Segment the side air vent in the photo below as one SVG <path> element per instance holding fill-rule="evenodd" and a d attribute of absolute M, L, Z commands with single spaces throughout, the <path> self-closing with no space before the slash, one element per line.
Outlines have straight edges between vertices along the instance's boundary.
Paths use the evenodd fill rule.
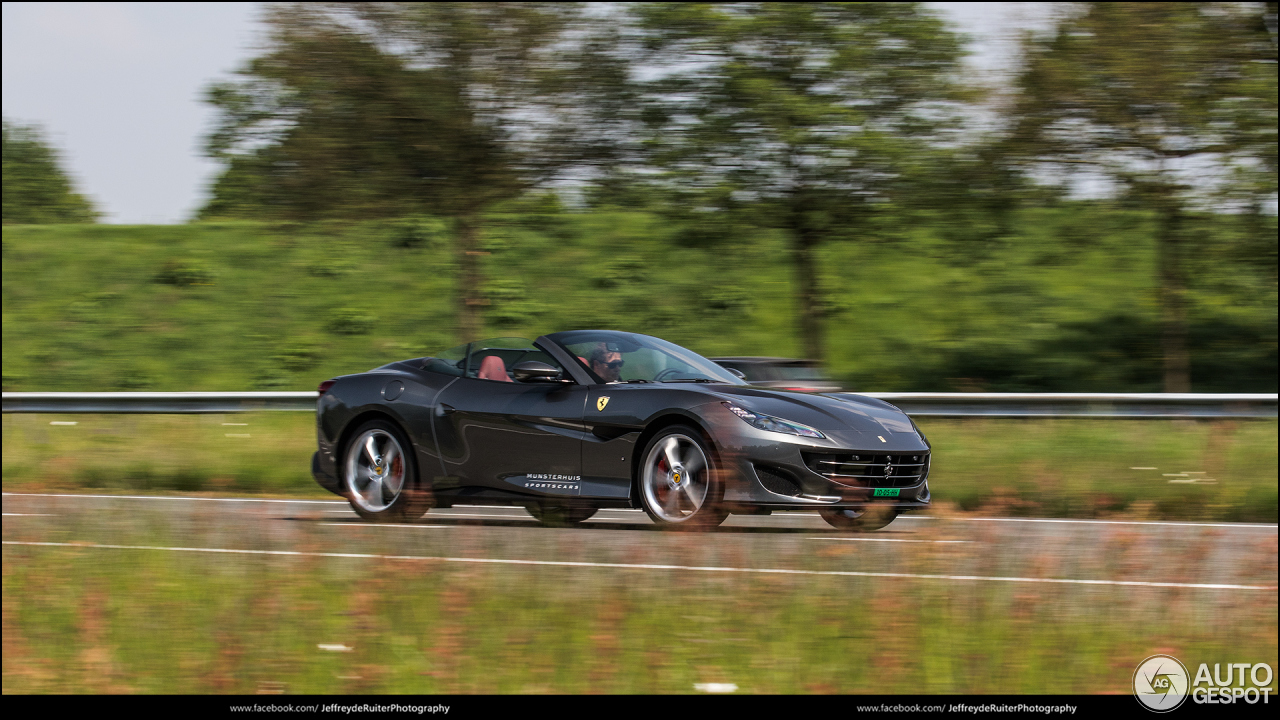
<path fill-rule="evenodd" d="M 756 465 L 755 470 L 763 486 L 772 493 L 793 497 L 801 495 L 802 489 L 792 480 L 777 472 L 762 466 Z"/>

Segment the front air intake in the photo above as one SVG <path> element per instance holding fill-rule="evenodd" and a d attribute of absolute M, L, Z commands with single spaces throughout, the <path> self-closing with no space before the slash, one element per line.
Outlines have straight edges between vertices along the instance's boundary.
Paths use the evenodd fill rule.
<path fill-rule="evenodd" d="M 801 495 L 802 491 L 798 484 L 791 479 L 778 472 L 756 464 L 755 471 L 765 489 L 776 494 L 793 497 Z"/>
<path fill-rule="evenodd" d="M 804 461 L 811 470 L 841 485 L 860 488 L 904 488 L 919 485 L 928 475 L 930 457 L 928 452 L 908 454 L 879 454 L 856 452 L 822 453 L 813 452 L 802 452 Z"/>

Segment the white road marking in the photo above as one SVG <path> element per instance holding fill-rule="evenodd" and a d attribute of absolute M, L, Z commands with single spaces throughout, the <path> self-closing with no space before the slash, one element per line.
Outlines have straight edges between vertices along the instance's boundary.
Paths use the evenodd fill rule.
<path fill-rule="evenodd" d="M 317 645 L 318 649 L 335 652 L 350 652 L 355 648 L 341 644 L 326 644 L 322 643 Z"/>
<path fill-rule="evenodd" d="M 53 426 L 74 426 L 78 425 L 78 421 L 51 421 L 49 424 Z"/>
<path fill-rule="evenodd" d="M 477 509 L 500 510 L 507 508 L 515 510 L 522 510 L 523 507 L 511 506 L 479 505 L 455 504 L 448 508 L 441 508 L 439 511 L 446 514 L 450 509 L 463 508 Z M 640 509 L 616 508 L 601 508 L 598 512 L 611 512 L 635 514 L 644 512 Z"/>
<path fill-rule="evenodd" d="M 859 537 L 811 537 L 805 539 L 814 540 L 841 541 L 883 542 L 935 543 L 971 543 L 975 541 L 959 540 L 930 540 L 883 538 Z"/>
<path fill-rule="evenodd" d="M 503 519 L 526 520 L 532 521 L 535 520 L 532 516 L 515 514 L 492 514 L 470 513 L 458 513 L 440 512 L 438 513 L 432 513 L 432 516 L 444 518 L 453 517 L 499 518 Z"/>
<path fill-rule="evenodd" d="M 453 513 L 449 512 L 434 512 L 423 517 L 428 518 L 490 518 L 536 522 L 538 521 L 530 515 L 510 514 Z M 601 519 L 594 517 L 583 522 L 590 522 Z M 388 524 L 385 526 L 394 527 L 404 526 L 397 524 Z M 325 511 L 337 513 L 346 511 Z"/>
<path fill-rule="evenodd" d="M 1160 521 L 1124 521 L 1050 518 L 999 518 L 961 517 L 901 516 L 896 520 L 937 520 L 1009 522 L 1072 523 L 1079 524 L 1101 524 L 1158 526 L 1201 527 L 1252 528 L 1275 530 L 1278 528 L 1277 524 L 1222 523 L 1172 522 Z"/>
<path fill-rule="evenodd" d="M 901 515 L 895 520 L 947 520 L 981 522 L 1025 522 L 1135 525 L 1199 527 L 1250 528 L 1277 530 L 1278 524 L 1244 523 L 1208 523 L 1152 521 L 1126 521 L 1048 518 L 1018 518 L 946 517 L 911 515 Z M 2 496 L 29 497 L 51 497 L 181 501 L 257 502 L 268 503 L 294 503 L 350 505 L 345 501 L 334 501 L 242 498 L 182 497 L 74 494 L 31 493 L 2 492 Z M 816 516 L 812 513 L 780 511 L 779 516 Z M 600 512 L 625 512 L 638 513 L 644 511 L 625 509 L 605 509 Z M 454 507 L 494 508 L 499 506 L 455 505 Z"/>
<path fill-rule="evenodd" d="M 53 516 L 52 514 L 30 513 L 7 513 L 3 513 L 3 516 Z"/>
<path fill-rule="evenodd" d="M 398 524 L 371 523 L 363 522 L 357 522 L 337 523 L 327 522 L 318 524 L 322 525 L 352 527 L 388 527 L 404 529 L 427 528 L 449 528 L 455 526 L 441 525 Z"/>
<path fill-rule="evenodd" d="M 1252 590 L 1275 591 L 1277 586 L 1136 581 L 955 575 L 852 571 L 831 571 L 710 566 L 695 566 L 590 562 L 391 555 L 360 553 L 334 553 L 279 550 L 261 550 L 214 548 L 119 545 L 84 542 L 51 542 L 3 541 L 3 545 L 158 551 L 278 556 L 448 562 L 485 564 L 606 568 L 648 570 L 685 570 L 683 571 L 816 576 L 879 577 L 890 578 L 959 581 L 981 581 L 1143 587 L 1232 590 Z"/>
<path fill-rule="evenodd" d="M 103 495 L 83 494 L 55 494 L 2 492 L 2 496 L 29 497 L 89 498 L 107 499 L 152 500 L 175 501 L 205 501 L 238 502 L 291 503 L 326 504 L 337 504 L 348 505 L 347 501 L 324 501 L 300 499 L 296 500 L 244 498 L 180 497 L 152 496 Z"/>

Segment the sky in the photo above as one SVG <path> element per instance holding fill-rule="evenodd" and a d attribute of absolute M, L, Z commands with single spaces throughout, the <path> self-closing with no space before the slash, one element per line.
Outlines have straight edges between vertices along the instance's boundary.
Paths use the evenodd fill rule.
<path fill-rule="evenodd" d="M 2 7 L 3 73 L 0 89 L 4 117 L 11 122 L 41 127 L 62 158 L 77 187 L 104 213 L 104 222 L 123 224 L 167 224 L 187 222 L 204 202 L 220 166 L 202 155 L 202 144 L 214 121 L 214 110 L 201 99 L 209 84 L 225 79 L 262 49 L 261 3 L 37 3 L 5 2 Z M 1015 38 L 1021 28 L 1043 28 L 1048 14 L 1047 3 L 960 3 L 928 3 L 971 38 L 971 65 L 975 76 L 996 81 L 1014 56 Z"/>

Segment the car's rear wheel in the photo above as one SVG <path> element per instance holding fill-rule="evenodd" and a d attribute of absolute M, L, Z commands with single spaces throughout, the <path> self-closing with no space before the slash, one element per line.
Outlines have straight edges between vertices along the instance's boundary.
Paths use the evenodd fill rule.
<path fill-rule="evenodd" d="M 862 508 L 837 508 L 820 510 L 819 514 L 829 524 L 839 530 L 851 532 L 868 532 L 880 529 L 888 525 L 897 517 L 898 513 L 896 509 L 879 506 L 871 506 Z"/>
<path fill-rule="evenodd" d="M 405 522 L 417 519 L 430 507 L 430 493 L 420 484 L 412 445 L 395 424 L 385 420 L 372 420 L 362 425 L 352 434 L 343 456 L 343 492 L 355 512 L 364 519 L 392 522 Z"/>
<path fill-rule="evenodd" d="M 527 508 L 528 512 L 544 526 L 553 527 L 571 527 L 577 525 L 595 515 L 598 508 L 586 507 L 571 507 L 547 505 L 534 505 Z"/>
<path fill-rule="evenodd" d="M 674 529 L 707 530 L 720 525 L 728 514 L 722 507 L 723 485 L 713 460 L 713 455 L 697 429 L 682 425 L 675 425 L 660 431 L 646 446 L 640 468 L 640 497 L 645 511 L 657 525 Z"/>

